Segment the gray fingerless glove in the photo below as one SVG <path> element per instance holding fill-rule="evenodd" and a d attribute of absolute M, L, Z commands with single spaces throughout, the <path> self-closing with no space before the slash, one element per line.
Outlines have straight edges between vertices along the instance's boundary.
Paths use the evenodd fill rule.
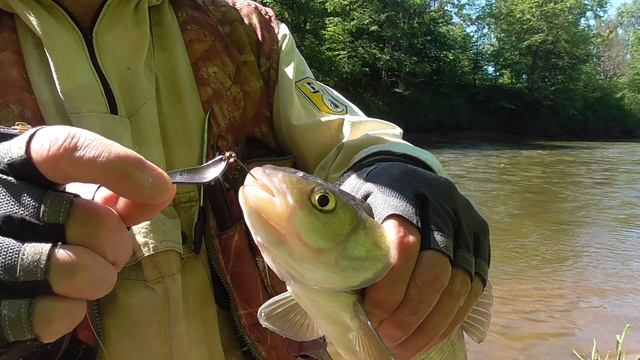
<path fill-rule="evenodd" d="M 375 219 L 380 222 L 390 215 L 395 214 L 402 216 L 418 227 L 421 233 L 421 250 L 433 249 L 440 251 L 448 256 L 454 265 L 463 268 L 471 274 L 478 274 L 486 284 L 490 261 L 489 227 L 487 223 L 449 179 L 437 175 L 432 172 L 398 159 L 395 161 L 379 162 L 347 172 L 337 183 L 343 189 L 364 200 L 371 206 Z"/>
<path fill-rule="evenodd" d="M 13 342 L 33 338 L 30 322 L 32 298 L 38 295 L 54 293 L 48 281 L 48 260 L 52 245 L 65 242 L 64 226 L 73 201 L 73 195 L 59 190 L 60 186 L 51 182 L 40 173 L 31 160 L 26 150 L 36 129 L 0 144 L 0 346 Z"/>
<path fill-rule="evenodd" d="M 34 339 L 35 335 L 32 330 L 31 322 L 32 304 L 32 299 L 15 299 L 13 300 L 4 300 L 0 301 L 0 355 L 2 354 L 3 346 L 19 341 Z"/>

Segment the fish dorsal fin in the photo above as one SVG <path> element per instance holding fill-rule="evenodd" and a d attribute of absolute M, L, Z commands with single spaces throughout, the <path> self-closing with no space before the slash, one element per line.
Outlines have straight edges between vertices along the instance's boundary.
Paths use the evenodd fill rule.
<path fill-rule="evenodd" d="M 298 341 L 309 341 L 321 337 L 322 335 L 316 325 L 306 312 L 297 302 L 293 297 L 290 292 L 287 291 L 269 300 L 261 306 L 258 312 L 258 318 L 261 325 L 285 337 Z"/>
<path fill-rule="evenodd" d="M 354 302 L 354 310 L 355 316 L 359 317 L 361 326 L 356 331 L 351 333 L 348 335 L 355 347 L 357 352 L 362 355 L 361 359 L 378 360 L 392 360 L 392 357 L 385 345 L 378 335 L 359 302 Z"/>
<path fill-rule="evenodd" d="M 491 319 L 491 310 L 494 302 L 492 288 L 492 284 L 488 282 L 482 294 L 468 315 L 463 323 L 463 331 L 476 343 L 481 343 L 486 337 L 488 332 Z"/>

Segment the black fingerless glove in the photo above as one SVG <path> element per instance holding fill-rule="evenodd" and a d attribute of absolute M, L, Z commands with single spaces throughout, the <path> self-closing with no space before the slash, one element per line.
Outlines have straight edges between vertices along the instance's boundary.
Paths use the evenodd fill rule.
<path fill-rule="evenodd" d="M 73 200 L 73 195 L 59 190 L 59 186 L 46 179 L 38 170 L 31 160 L 26 150 L 32 136 L 37 129 L 7 141 L 0 143 L 0 347 L 8 343 L 32 338 L 30 315 L 31 299 L 38 295 L 54 293 L 48 281 L 48 258 L 53 244 L 66 242 L 64 226 Z M 9 137 L 4 132 L 1 137 Z"/>
<path fill-rule="evenodd" d="M 433 249 L 440 251 L 448 256 L 454 265 L 463 268 L 472 275 L 478 274 L 486 285 L 490 261 L 489 227 L 487 223 L 449 179 L 435 174 L 411 162 L 392 158 L 354 167 L 339 180 L 338 185 L 343 189 L 364 200 L 371 206 L 375 219 L 380 222 L 390 215 L 395 214 L 402 216 L 418 227 L 421 234 L 421 250 Z"/>

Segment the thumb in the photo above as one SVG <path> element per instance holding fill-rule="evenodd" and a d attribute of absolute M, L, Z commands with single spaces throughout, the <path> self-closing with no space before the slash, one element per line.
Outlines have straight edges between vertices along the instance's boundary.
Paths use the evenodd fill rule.
<path fill-rule="evenodd" d="M 61 184 L 76 182 L 98 184 L 108 189 L 110 192 L 101 192 L 100 202 L 112 206 L 129 226 L 152 216 L 166 206 L 175 195 L 175 187 L 165 172 L 135 152 L 115 142 L 94 133 L 82 129 L 65 126 L 51 126 L 39 129 L 32 137 L 28 151 L 33 163 L 43 175 L 52 181 Z"/>

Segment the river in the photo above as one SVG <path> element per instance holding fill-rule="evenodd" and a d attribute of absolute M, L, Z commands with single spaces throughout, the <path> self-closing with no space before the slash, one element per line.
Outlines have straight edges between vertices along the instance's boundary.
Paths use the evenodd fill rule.
<path fill-rule="evenodd" d="M 427 146 L 442 162 L 449 175 L 490 223 L 492 239 L 492 260 L 490 277 L 494 287 L 495 301 L 489 337 L 480 345 L 469 345 L 470 360 L 491 359 L 576 359 L 572 349 L 589 354 L 595 338 L 603 355 L 615 349 L 615 338 L 628 322 L 632 328 L 624 343 L 628 354 L 640 354 L 640 143 L 626 142 L 530 142 L 522 144 L 484 144 L 475 143 Z"/>

